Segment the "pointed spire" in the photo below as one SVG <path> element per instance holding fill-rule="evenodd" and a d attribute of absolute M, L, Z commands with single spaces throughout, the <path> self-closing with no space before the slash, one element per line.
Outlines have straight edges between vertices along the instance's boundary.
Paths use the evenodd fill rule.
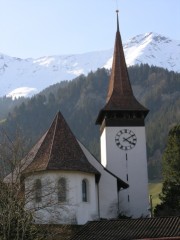
<path fill-rule="evenodd" d="M 117 12 L 117 29 L 115 43 L 113 59 L 112 70 L 108 91 L 107 98 L 106 102 L 111 104 L 112 106 L 112 102 L 114 102 L 119 105 L 121 105 L 122 99 L 122 97 L 133 96 L 133 94 L 131 86 L 129 79 L 127 68 L 124 55 L 122 42 L 119 30 L 119 28 L 118 9 Z"/>
<path fill-rule="evenodd" d="M 113 59 L 112 70 L 110 79 L 109 84 L 105 107 L 101 110 L 98 117 L 96 122 L 97 124 L 101 124 L 105 116 L 107 116 L 107 111 L 119 111 L 144 111 L 147 115 L 148 110 L 139 103 L 134 96 L 133 93 L 127 69 L 123 48 L 121 37 L 119 29 L 119 23 L 118 12 L 120 11 L 116 10 L 117 16 L 117 29 L 114 50 Z"/>
<path fill-rule="evenodd" d="M 117 16 L 117 32 L 119 32 L 119 17 L 118 16 L 119 10 L 116 10 Z"/>

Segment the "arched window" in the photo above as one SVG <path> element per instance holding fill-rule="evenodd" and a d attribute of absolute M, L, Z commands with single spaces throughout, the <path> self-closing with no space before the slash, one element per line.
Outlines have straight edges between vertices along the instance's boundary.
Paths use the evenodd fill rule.
<path fill-rule="evenodd" d="M 35 200 L 37 203 L 41 202 L 42 198 L 42 184 L 40 179 L 36 179 L 34 186 L 35 192 Z"/>
<path fill-rule="evenodd" d="M 83 179 L 82 182 L 82 200 L 83 202 L 87 202 L 88 200 L 88 184 L 87 180 Z"/>
<path fill-rule="evenodd" d="M 58 202 L 65 202 L 66 200 L 66 190 L 67 192 L 66 185 L 66 179 L 64 178 L 60 178 L 58 181 Z"/>

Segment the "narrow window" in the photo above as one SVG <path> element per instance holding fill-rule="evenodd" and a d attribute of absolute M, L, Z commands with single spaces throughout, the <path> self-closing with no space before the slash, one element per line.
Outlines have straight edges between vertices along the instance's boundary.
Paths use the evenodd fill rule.
<path fill-rule="evenodd" d="M 66 190 L 67 192 L 66 185 L 66 179 L 64 178 L 60 178 L 58 181 L 58 202 L 65 202 L 66 200 Z"/>
<path fill-rule="evenodd" d="M 128 194 L 128 203 L 130 200 L 130 198 Z"/>
<path fill-rule="evenodd" d="M 87 184 L 88 186 L 87 182 L 88 181 L 84 179 L 82 182 L 82 200 L 83 202 L 87 202 L 88 200 L 88 195 L 87 197 L 88 191 L 87 187 L 88 188 Z"/>
<path fill-rule="evenodd" d="M 126 152 L 126 168 L 128 168 L 128 156 Z"/>
<path fill-rule="evenodd" d="M 36 179 L 34 186 L 35 192 L 35 199 L 36 203 L 37 203 L 41 202 L 42 198 L 42 184 L 40 179 Z"/>

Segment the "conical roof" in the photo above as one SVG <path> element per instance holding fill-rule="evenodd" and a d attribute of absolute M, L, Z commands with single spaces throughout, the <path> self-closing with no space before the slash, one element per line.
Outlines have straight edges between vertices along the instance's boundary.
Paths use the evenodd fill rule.
<path fill-rule="evenodd" d="M 96 122 L 97 124 L 101 124 L 102 121 L 107 111 L 142 111 L 148 113 L 148 109 L 147 109 L 138 102 L 134 96 L 133 93 L 127 69 L 123 48 L 119 27 L 118 10 L 117 12 L 117 29 L 114 50 L 113 59 L 112 70 L 110 79 L 109 83 L 108 92 L 106 100 L 106 104 L 105 106 L 100 112 Z"/>
<path fill-rule="evenodd" d="M 55 118 L 45 136 L 42 136 L 43 140 L 38 142 L 37 145 L 35 154 L 29 154 L 30 156 L 32 155 L 31 163 L 26 167 L 23 173 L 27 173 L 31 172 L 49 170 L 60 170 L 77 171 L 81 171 L 91 173 L 100 174 L 89 162 L 81 148 L 77 140 L 60 112 L 59 111 Z"/>

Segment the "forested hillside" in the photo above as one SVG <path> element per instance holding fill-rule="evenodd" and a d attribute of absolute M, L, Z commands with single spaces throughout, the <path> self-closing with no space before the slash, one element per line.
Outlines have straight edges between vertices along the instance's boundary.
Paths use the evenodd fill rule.
<path fill-rule="evenodd" d="M 50 125 L 57 111 L 60 110 L 63 114 L 77 138 L 81 141 L 99 158 L 99 127 L 94 124 L 99 111 L 104 106 L 106 96 L 109 77 L 109 71 L 104 69 L 99 69 L 95 72 L 89 73 L 87 77 L 82 75 L 74 80 L 57 84 L 46 89 L 40 94 L 23 103 L 8 114 L 6 121 L 1 124 L 11 136 L 17 127 L 21 128 L 23 133 L 27 139 L 31 139 L 31 145 L 45 132 Z M 166 143 L 168 132 L 171 127 L 179 122 L 180 116 L 180 74 L 169 72 L 167 70 L 155 67 L 150 67 L 147 65 L 133 66 L 128 69 L 135 96 L 143 104 L 150 110 L 146 122 L 148 155 L 149 175 L 150 179 L 161 178 L 161 155 Z"/>
<path fill-rule="evenodd" d="M 14 99 L 14 100 L 10 97 L 3 96 L 5 97 L 1 97 L 0 100 L 0 121 L 3 121 L 6 116 L 7 116 L 9 112 L 13 110 L 15 106 L 19 106 L 21 103 L 26 101 L 28 99 L 22 98 Z"/>

